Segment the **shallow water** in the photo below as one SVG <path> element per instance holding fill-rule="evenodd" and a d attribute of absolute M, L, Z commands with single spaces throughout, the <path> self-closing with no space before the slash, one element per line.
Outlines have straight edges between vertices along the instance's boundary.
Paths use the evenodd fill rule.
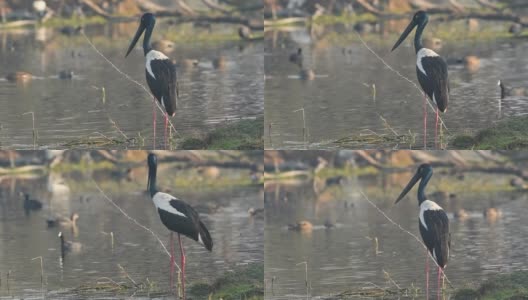
<path fill-rule="evenodd" d="M 3 108 L 0 112 L 0 147 L 21 149 L 33 147 L 31 115 L 22 115 L 31 111 L 35 113 L 35 124 L 38 134 L 37 146 L 43 148 L 63 148 L 70 142 L 89 137 L 123 139 L 122 134 L 118 132 L 110 120 L 129 138 L 137 139 L 126 144 L 106 145 L 102 147 L 152 148 L 152 102 L 149 94 L 140 87 L 128 80 L 93 50 L 82 35 L 68 37 L 59 33 L 59 29 L 42 28 L 37 30 L 16 30 L 0 32 L 0 77 L 4 78 L 9 72 L 24 71 L 34 75 L 34 79 L 26 84 L 15 84 L 3 79 L 0 83 L 0 104 Z M 196 67 L 178 69 L 180 96 L 176 116 L 171 119 L 178 133 L 177 138 L 204 134 L 222 122 L 244 118 L 254 118 L 263 114 L 263 43 L 245 43 L 236 41 L 223 42 L 201 41 L 176 41 L 174 52 L 166 54 L 173 60 L 194 59 L 200 61 Z M 138 24 L 133 23 L 86 27 L 86 34 L 101 52 L 121 70 L 146 87 L 144 59 L 140 45 L 125 59 L 124 55 Z M 187 25 L 168 25 L 161 19 L 153 34 L 153 41 L 163 38 L 167 32 L 180 33 L 184 36 L 205 35 L 204 30 Z M 213 26 L 213 34 L 224 36 L 236 33 L 236 26 Z M 157 111 L 157 145 L 162 147 L 163 129 L 163 115 Z M 57 74 L 62 70 L 72 70 L 75 75 L 73 80 L 59 80 Z M 220 57 L 226 59 L 223 68 L 213 68 L 212 60 Z M 105 94 L 103 103 L 103 86 Z"/>
<path fill-rule="evenodd" d="M 369 199 L 398 224 L 420 238 L 418 227 L 418 212 L 415 189 L 395 207 L 393 202 L 411 174 L 392 175 L 349 178 L 342 187 L 330 187 L 315 193 L 311 182 L 297 185 L 266 184 L 265 277 L 268 283 L 266 287 L 266 299 L 301 299 L 307 296 L 304 265 L 297 265 L 305 260 L 308 264 L 308 279 L 311 289 L 307 292 L 313 297 L 333 295 L 349 290 L 377 286 L 395 289 L 396 284 L 402 288 L 416 287 L 420 290 L 415 298 L 424 299 L 425 281 L 424 271 L 425 261 L 425 251 L 415 238 L 404 232 L 390 222 L 360 195 L 361 190 L 371 195 Z M 448 201 L 437 200 L 449 214 L 452 240 L 451 256 L 445 273 L 456 289 L 472 283 L 479 283 L 493 274 L 526 268 L 528 232 L 528 222 L 524 216 L 528 213 L 528 198 L 521 193 L 492 193 L 457 194 L 455 198 Z M 476 180 L 473 184 L 507 184 L 508 176 L 466 175 L 465 181 Z M 288 231 L 287 224 L 306 219 L 315 225 L 311 233 Z M 496 219 L 483 218 L 483 210 L 492 205 L 499 208 L 503 216 Z M 436 269 L 431 261 L 430 296 L 436 295 Z M 435 185 L 442 181 L 442 176 L 437 173 L 430 182 L 428 192 L 432 195 L 436 190 Z M 454 219 L 453 212 L 461 208 L 469 212 L 469 217 L 465 220 Z M 326 229 L 323 225 L 327 220 L 336 224 L 336 228 Z M 378 238 L 378 253 L 376 253 L 374 238 Z M 275 282 L 271 288 L 272 277 Z M 349 209 L 344 208 L 345 201 Z"/>
<path fill-rule="evenodd" d="M 267 36 L 265 63 L 266 72 L 265 147 L 270 148 L 310 149 L 403 147 L 423 148 L 423 97 L 417 88 L 391 71 L 360 42 L 350 25 L 313 28 L 311 34 L 303 28 L 286 32 L 269 32 Z M 454 39 L 443 40 L 443 48 L 437 51 L 444 58 L 460 59 L 467 55 L 477 55 L 480 59 L 480 69 L 471 72 L 461 64 L 448 65 L 451 90 L 448 112 L 441 115 L 448 129 L 448 135 L 474 132 L 506 117 L 522 115 L 528 112 L 527 97 L 509 97 L 500 103 L 497 83 L 499 79 L 514 87 L 526 86 L 528 55 L 528 42 L 526 38 L 475 39 L 467 27 L 456 22 L 435 24 L 432 20 L 425 30 L 425 37 L 435 37 L 442 28 L 445 36 L 448 26 L 453 26 Z M 387 24 L 381 26 L 386 32 L 364 34 L 363 38 L 376 53 L 397 71 L 417 84 L 415 51 L 411 48 L 413 34 L 397 49 L 391 53 L 391 48 L 406 24 L 405 20 L 398 26 Z M 368 134 L 384 134 L 390 137 L 394 135 L 393 130 L 399 135 L 416 134 L 416 143 L 398 145 L 397 141 L 337 144 L 332 143 L 342 138 Z M 288 61 L 288 57 L 299 47 L 304 50 L 304 67 L 314 69 L 316 79 L 309 81 L 299 80 L 299 68 Z M 434 147 L 434 112 L 428 107 L 428 124 L 427 143 L 428 149 Z M 480 21 L 481 31 L 499 33 L 507 31 L 507 24 L 487 23 Z M 302 112 L 293 112 L 304 107 L 307 136 L 303 136 L 303 126 Z M 372 84 L 376 88 L 374 98 Z M 473 39 L 465 39 L 466 34 Z"/>
<path fill-rule="evenodd" d="M 52 193 L 48 192 L 48 178 L 26 179 L 3 178 L 0 202 L 0 296 L 13 296 L 17 298 L 40 297 L 44 294 L 54 298 L 72 298 L 71 289 L 87 284 L 111 280 L 130 285 L 131 281 L 118 265 L 122 266 L 130 277 L 138 283 L 153 282 L 152 294 L 162 298 L 169 297 L 169 257 L 151 234 L 126 218 L 95 189 L 88 174 L 72 173 L 62 176 L 54 175 L 50 183 L 54 183 Z M 213 251 L 209 253 L 203 246 L 187 238 L 182 238 L 187 257 L 187 287 L 198 282 L 212 283 L 216 279 L 237 267 L 253 262 L 263 263 L 263 219 L 248 217 L 247 210 L 251 207 L 258 207 L 263 204 L 259 188 L 245 187 L 232 187 L 219 190 L 172 189 L 171 193 L 195 206 L 208 204 L 220 206 L 216 212 L 201 212 L 201 217 L 211 233 L 214 243 Z M 149 198 L 143 192 L 145 188 L 145 178 L 137 178 L 131 183 L 116 177 L 109 172 L 98 171 L 94 177 L 112 200 L 133 218 L 156 233 L 168 247 L 169 233 L 162 224 Z M 61 264 L 60 244 L 57 235 L 60 228 L 47 229 L 45 220 L 52 213 L 67 214 L 71 212 L 79 212 L 77 236 L 71 229 L 62 229 L 67 240 L 72 240 L 82 243 L 81 253 L 67 253 Z M 44 202 L 44 209 L 26 216 L 22 207 L 22 200 L 17 196 L 19 191 L 25 191 Z M 39 262 L 31 259 L 39 256 L 43 257 L 45 286 L 42 293 Z M 115 293 L 101 291 L 88 297 L 116 297 Z M 246 176 L 239 172 L 222 171 L 225 176 Z M 164 171 L 162 176 L 175 175 L 174 171 Z M 122 296 L 134 294 L 134 290 L 125 291 Z M 114 233 L 114 244 L 112 248 L 110 232 Z M 147 296 L 144 290 L 136 293 L 142 297 Z M 160 186 L 171 186 L 166 179 Z M 177 263 L 179 263 L 179 251 L 176 249 Z M 6 277 L 9 270 L 10 274 L 9 284 Z"/>

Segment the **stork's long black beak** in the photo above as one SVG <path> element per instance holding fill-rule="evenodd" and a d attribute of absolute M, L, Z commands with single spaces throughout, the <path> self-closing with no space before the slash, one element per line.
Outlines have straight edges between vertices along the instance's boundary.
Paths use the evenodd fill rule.
<path fill-rule="evenodd" d="M 414 28 L 415 27 L 418 25 L 415 20 L 414 17 L 413 19 L 401 35 L 398 40 L 395 44 L 391 50 L 392 51 L 394 51 L 405 39 Z"/>
<path fill-rule="evenodd" d="M 421 176 L 420 172 L 416 172 L 416 173 L 412 178 L 407 185 L 403 190 L 395 202 L 395 204 L 399 202 L 414 186 L 421 178 Z"/>
<path fill-rule="evenodd" d="M 135 35 L 129 47 L 125 56 L 126 58 L 135 46 L 137 42 L 146 28 L 146 26 L 141 22 Z"/>
<path fill-rule="evenodd" d="M 147 184 L 147 191 L 150 191 L 151 179 L 150 167 L 149 170 Z"/>

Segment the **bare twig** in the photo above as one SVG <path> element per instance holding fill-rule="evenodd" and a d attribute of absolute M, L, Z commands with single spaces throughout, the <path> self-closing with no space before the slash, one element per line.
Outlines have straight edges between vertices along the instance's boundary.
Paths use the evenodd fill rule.
<path fill-rule="evenodd" d="M 137 286 L 137 283 L 132 279 L 134 278 L 131 278 L 124 268 L 125 267 L 123 267 L 119 264 L 117 264 L 118 266 L 125 275 L 134 285 L 135 286 Z"/>
<path fill-rule="evenodd" d="M 21 114 L 24 115 L 31 114 L 32 118 L 32 125 L 33 143 L 33 150 L 37 149 L 36 148 L 37 138 L 37 132 L 35 126 L 35 115 L 33 111 L 32 111 Z"/>
<path fill-rule="evenodd" d="M 41 277 L 41 289 L 43 289 L 44 285 L 44 277 L 43 264 L 43 260 L 42 256 L 37 257 L 30 259 L 33 260 L 39 259 L 40 261 Z"/>

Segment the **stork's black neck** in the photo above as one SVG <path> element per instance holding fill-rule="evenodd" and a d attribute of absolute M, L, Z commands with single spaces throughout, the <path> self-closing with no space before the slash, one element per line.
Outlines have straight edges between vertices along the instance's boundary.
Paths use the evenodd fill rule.
<path fill-rule="evenodd" d="M 154 166 L 149 166 L 148 186 L 148 187 L 150 194 L 151 198 L 152 197 L 158 192 L 157 187 L 156 179 L 157 175 L 157 165 L 152 165 Z"/>
<path fill-rule="evenodd" d="M 427 22 L 421 24 L 419 24 L 416 31 L 414 39 L 414 43 L 415 51 L 417 54 L 419 50 L 423 48 L 422 41 L 422 34 Z"/>
<path fill-rule="evenodd" d="M 152 48 L 150 41 L 154 25 L 150 26 L 149 25 L 146 29 L 144 37 L 143 42 L 144 55 L 146 56 L 149 51 L 153 49 Z"/>
<path fill-rule="evenodd" d="M 432 170 L 431 172 L 427 172 L 421 179 L 418 190 L 418 199 L 419 205 L 426 200 L 425 189 L 429 181 L 432 176 Z"/>

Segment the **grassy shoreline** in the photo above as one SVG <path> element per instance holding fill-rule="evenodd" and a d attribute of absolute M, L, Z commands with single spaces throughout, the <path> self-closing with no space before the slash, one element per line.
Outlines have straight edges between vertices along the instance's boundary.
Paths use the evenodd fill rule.
<path fill-rule="evenodd" d="M 263 150 L 264 117 L 262 116 L 252 120 L 250 119 L 232 122 L 222 125 L 201 137 L 190 137 L 183 139 L 178 148 L 185 150 L 196 149 L 218 150 L 222 149 L 237 150 Z"/>
<path fill-rule="evenodd" d="M 520 116 L 503 120 L 488 128 L 483 129 L 479 131 L 474 135 L 470 135 L 464 134 L 455 136 L 451 142 L 451 147 L 456 149 L 487 150 L 499 149 L 504 150 L 513 150 L 528 149 L 528 116 Z"/>

